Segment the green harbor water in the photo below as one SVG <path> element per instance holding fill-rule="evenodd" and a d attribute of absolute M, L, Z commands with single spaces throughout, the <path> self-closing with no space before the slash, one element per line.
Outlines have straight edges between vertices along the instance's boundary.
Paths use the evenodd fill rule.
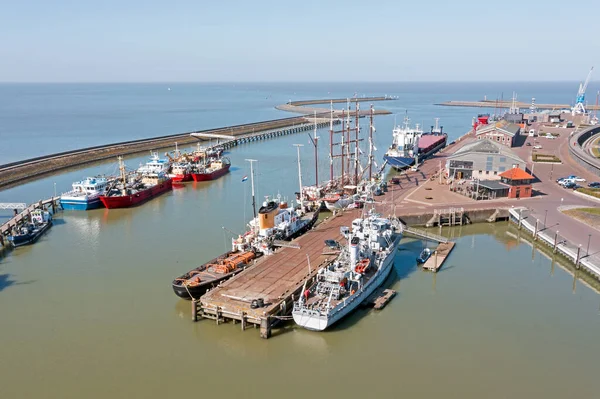
<path fill-rule="evenodd" d="M 600 353 L 598 342 L 600 297 L 594 290 L 516 236 L 518 231 L 506 223 L 466 226 L 444 231 L 457 237 L 457 246 L 439 274 L 433 274 L 417 269 L 415 259 L 424 243 L 404 238 L 388 285 L 399 293 L 383 311 L 360 310 L 324 334 L 306 331 L 288 324 L 269 340 L 261 340 L 255 328 L 241 332 L 239 324 L 216 325 L 213 321 L 192 322 L 189 302 L 177 299 L 169 287 L 172 277 L 211 257 L 222 244 L 221 231 L 203 237 L 203 246 L 194 232 L 211 227 L 211 214 L 194 221 L 176 207 L 178 195 L 166 196 L 135 209 L 118 212 L 101 210 L 87 213 L 63 213 L 51 235 L 34 246 L 14 251 L 2 261 L 2 273 L 10 274 L 11 283 L 5 283 L 0 295 L 2 358 L 0 365 L 0 396 L 4 398 L 33 397 L 70 397 L 103 398 L 199 396 L 239 397 L 245 395 L 304 397 L 308 394 L 360 397 L 397 396 L 482 398 L 531 397 L 560 398 L 575 394 L 581 397 L 595 397 L 594 379 Z M 174 215 L 166 221 L 158 216 L 162 207 L 172 206 Z M 202 190 L 194 191 L 200 202 Z"/>

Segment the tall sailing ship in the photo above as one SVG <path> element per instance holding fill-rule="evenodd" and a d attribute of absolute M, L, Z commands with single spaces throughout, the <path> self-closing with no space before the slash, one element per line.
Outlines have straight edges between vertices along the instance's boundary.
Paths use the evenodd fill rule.
<path fill-rule="evenodd" d="M 315 281 L 307 287 L 306 282 L 300 298 L 294 303 L 292 314 L 295 323 L 302 327 L 310 330 L 321 331 L 326 329 L 353 311 L 383 283 L 392 270 L 396 251 L 403 234 L 402 224 L 396 219 L 387 219 L 371 212 L 367 217 L 355 219 L 352 223 L 352 228 L 342 228 L 342 233 L 347 243 L 333 262 L 318 271 Z"/>

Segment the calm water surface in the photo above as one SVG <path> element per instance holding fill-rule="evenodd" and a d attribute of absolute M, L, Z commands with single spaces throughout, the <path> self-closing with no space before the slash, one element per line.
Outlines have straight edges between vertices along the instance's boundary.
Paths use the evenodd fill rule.
<path fill-rule="evenodd" d="M 0 397 L 97 398 L 199 396 L 284 395 L 289 397 L 326 396 L 392 396 L 485 398 L 528 397 L 563 398 L 567 396 L 596 397 L 594 384 L 600 350 L 600 295 L 551 260 L 516 238 L 517 231 L 504 224 L 469 226 L 446 231 L 457 237 L 457 246 L 443 270 L 437 275 L 416 270 L 415 259 L 424 244 L 405 238 L 396 259 L 395 272 L 386 284 L 398 291 L 398 296 L 381 312 L 361 310 L 328 332 L 314 333 L 287 326 L 268 341 L 259 338 L 257 329 L 242 333 L 237 325 L 216 326 L 212 321 L 190 322 L 190 304 L 175 297 L 169 285 L 174 277 L 226 250 L 230 237 L 221 227 L 240 232 L 250 215 L 249 184 L 240 180 L 249 173 L 246 158 L 258 158 L 257 181 L 258 196 L 278 193 L 289 198 L 298 187 L 294 143 L 303 143 L 304 175 L 310 181 L 312 156 L 306 136 L 302 134 L 272 141 L 245 145 L 231 150 L 232 172 L 218 181 L 190 184 L 134 209 L 60 213 L 55 227 L 34 246 L 4 253 L 0 260 L 0 304 L 1 326 Z M 468 128 L 473 111 L 432 108 L 432 96 L 444 100 L 452 98 L 479 99 L 482 90 L 454 88 L 452 92 L 435 91 L 425 94 L 413 87 L 413 95 L 384 105 L 391 110 L 415 109 L 413 120 L 440 118 L 456 137 Z M 111 162 L 53 176 L 0 193 L 0 201 L 31 201 L 51 194 L 55 182 L 59 192 L 66 190 L 72 181 L 88 174 L 115 170 Z M 307 98 L 321 95 L 312 88 L 277 87 L 259 92 L 262 99 L 293 96 Z M 13 138 L 22 152 L 14 150 L 16 159 L 55 147 L 62 139 L 41 147 L 35 141 Z M 394 116 L 377 119 L 377 146 L 386 149 Z M 88 137 L 78 129 L 76 135 L 90 144 L 109 140 L 92 131 Z M 168 117 L 164 123 L 175 131 L 187 129 L 181 119 L 172 125 Z M 154 107 L 139 105 L 144 115 L 163 108 L 159 101 Z M 192 111 L 189 128 L 204 128 Z M 206 113 L 216 126 L 228 124 L 214 116 L 218 111 Z M 280 118 L 270 104 L 254 106 Z M 126 130 L 113 131 L 115 141 L 127 139 Z M 127 105 L 139 99 L 110 94 Z M 138 156 L 126 160 L 132 168 L 146 159 Z M 243 122 L 242 113 L 231 112 L 227 119 Z M 327 160 L 322 156 L 323 178 L 327 173 Z M 337 93 L 359 90 L 340 86 Z M 232 102 L 244 101 L 244 89 Z M 101 90 L 132 90 L 118 86 Z M 385 88 L 377 88 L 368 94 L 380 94 Z M 156 134 L 169 133 L 157 127 Z M 229 107 L 223 98 L 222 110 Z"/>

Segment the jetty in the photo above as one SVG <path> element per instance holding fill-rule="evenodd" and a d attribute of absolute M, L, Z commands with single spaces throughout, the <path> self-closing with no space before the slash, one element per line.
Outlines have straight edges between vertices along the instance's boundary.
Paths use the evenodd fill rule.
<path fill-rule="evenodd" d="M 188 145 L 203 140 L 198 134 L 203 134 L 227 136 L 224 140 L 227 148 L 240 144 L 272 138 L 295 133 L 303 132 L 313 129 L 315 122 L 318 128 L 330 127 L 331 110 L 327 109 L 314 109 L 301 106 L 305 104 L 326 103 L 335 103 L 346 102 L 346 99 L 324 99 L 299 101 L 287 104 L 293 107 L 289 111 L 305 114 L 298 116 L 210 129 L 187 132 L 89 147 L 32 158 L 6 164 L 0 165 L 0 188 L 6 188 L 42 177 L 51 173 L 81 165 L 127 155 L 171 147 L 177 145 Z M 386 97 L 366 97 L 348 100 L 352 102 L 391 100 L 395 98 Z M 341 123 L 338 118 L 342 111 L 334 111 L 334 124 Z M 385 114 L 390 112 L 383 110 L 376 110 L 373 114 Z M 364 115 L 370 114 L 370 111 L 365 111 Z M 279 106 L 275 108 L 284 109 Z"/>
<path fill-rule="evenodd" d="M 464 107 L 483 108 L 488 108 L 509 109 L 513 106 L 524 109 L 528 109 L 531 105 L 530 103 L 518 102 L 513 103 L 511 100 L 503 100 L 499 101 L 493 100 L 469 101 L 453 100 L 435 104 L 439 106 Z M 566 104 L 552 103 L 540 104 L 536 103 L 535 106 L 537 110 L 552 110 L 567 109 L 570 111 L 572 105 Z M 589 105 L 585 108 L 589 110 L 598 110 L 600 107 L 595 105 Z"/>
<path fill-rule="evenodd" d="M 0 225 L 0 247 L 4 247 L 7 241 L 6 238 L 10 233 L 13 228 L 17 228 L 30 220 L 30 214 L 36 209 L 45 209 L 51 207 L 53 214 L 58 210 L 59 206 L 58 204 L 60 197 L 55 196 L 48 199 L 42 200 L 28 206 L 23 203 L 0 203 L 0 209 L 8 209 L 15 210 L 15 214 L 12 218 Z M 16 212 L 21 208 L 21 212 Z"/>
<path fill-rule="evenodd" d="M 332 239 L 341 240 L 340 226 L 351 224 L 352 220 L 360 216 L 358 209 L 327 219 L 312 230 L 291 242 L 296 245 L 282 248 L 273 255 L 261 258 L 253 266 L 217 287 L 209 291 L 198 300 L 192 301 L 192 317 L 195 322 L 201 319 L 212 319 L 218 324 L 228 321 L 235 323 L 240 322 L 242 331 L 251 324 L 260 328 L 260 337 L 269 338 L 272 332 L 272 327 L 282 320 L 286 320 L 293 307 L 293 303 L 298 297 L 305 282 L 315 278 L 317 270 L 335 259 L 340 252 L 331 249 L 325 245 L 325 240 Z M 258 303 L 264 306 L 253 307 L 253 303 Z"/>
<path fill-rule="evenodd" d="M 456 243 L 452 242 L 441 242 L 433 252 L 433 253 L 426 262 L 422 266 L 424 270 L 428 270 L 436 272 L 440 269 L 454 247 Z"/>

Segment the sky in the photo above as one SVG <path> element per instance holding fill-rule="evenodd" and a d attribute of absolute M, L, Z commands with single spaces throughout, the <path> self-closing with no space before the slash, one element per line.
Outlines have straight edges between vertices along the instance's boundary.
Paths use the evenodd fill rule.
<path fill-rule="evenodd" d="M 579 16 L 577 7 L 566 1 L 542 0 L 484 2 L 472 0 L 367 1 L 309 0 L 296 1 L 244 0 L 173 0 L 169 1 L 99 0 L 0 0 L 0 82 L 146 82 L 313 81 L 582 81 L 593 64 L 600 70 L 600 40 L 597 34 L 597 17 L 600 13 L 600 1 L 587 1 Z"/>

